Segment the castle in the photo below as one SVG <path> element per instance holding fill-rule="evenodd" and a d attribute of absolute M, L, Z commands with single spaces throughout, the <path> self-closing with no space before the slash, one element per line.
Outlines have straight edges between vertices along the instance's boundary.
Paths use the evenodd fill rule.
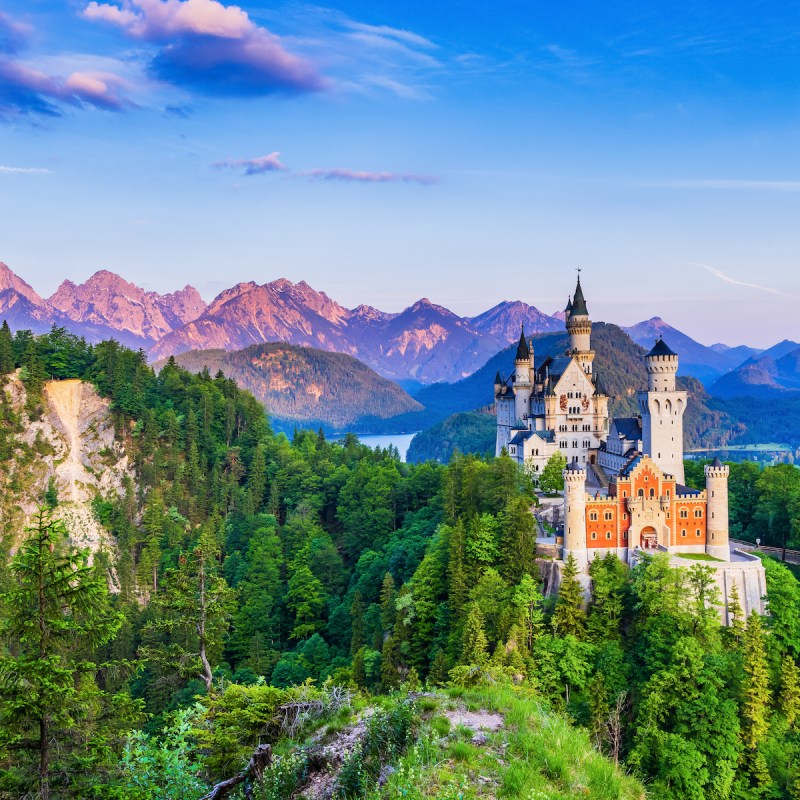
<path fill-rule="evenodd" d="M 683 417 L 687 403 L 687 392 L 676 387 L 678 357 L 660 338 L 644 358 L 649 384 L 638 395 L 639 416 L 609 420 L 608 399 L 593 367 L 595 354 L 591 348 L 591 322 L 579 277 L 576 289 L 564 312 L 570 347 L 562 357 L 546 357 L 537 364 L 532 343 L 521 333 L 512 374 L 504 380 L 498 372 L 494 386 L 497 420 L 496 454 L 504 451 L 534 477 L 540 475 L 551 456 L 559 450 L 565 455 L 563 516 L 563 546 L 557 554 L 563 560 L 572 554 L 585 573 L 590 560 L 612 552 L 628 564 L 635 563 L 641 550 L 669 552 L 681 567 L 691 563 L 679 559 L 706 558 L 716 567 L 717 581 L 727 602 L 731 585 L 736 582 L 744 609 L 763 611 L 764 570 L 758 558 L 730 548 L 728 525 L 728 467 L 717 460 L 705 467 L 705 490 L 695 490 L 684 485 Z"/>

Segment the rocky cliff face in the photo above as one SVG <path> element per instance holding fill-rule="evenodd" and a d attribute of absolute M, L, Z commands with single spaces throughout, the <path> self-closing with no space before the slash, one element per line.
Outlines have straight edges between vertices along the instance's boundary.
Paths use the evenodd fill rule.
<path fill-rule="evenodd" d="M 115 545 L 92 513 L 92 501 L 95 496 L 121 493 L 125 478 L 133 476 L 124 450 L 115 440 L 108 400 L 99 397 L 93 387 L 78 380 L 50 381 L 44 386 L 44 412 L 39 419 L 30 419 L 25 411 L 25 390 L 17 374 L 12 376 L 4 388 L 17 419 L 14 457 L 0 467 L 0 533 L 14 542 L 30 522 L 52 476 L 58 493 L 56 516 L 64 521 L 75 546 L 88 548 L 94 553 L 113 550 Z"/>

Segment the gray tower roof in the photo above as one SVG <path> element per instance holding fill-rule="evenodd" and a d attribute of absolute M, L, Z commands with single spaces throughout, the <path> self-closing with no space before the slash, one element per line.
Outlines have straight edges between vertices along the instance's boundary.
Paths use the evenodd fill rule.
<path fill-rule="evenodd" d="M 524 332 L 524 327 L 523 325 L 516 353 L 516 360 L 530 360 L 530 351 Z"/>
<path fill-rule="evenodd" d="M 577 316 L 583 315 L 588 316 L 588 311 L 582 289 L 580 282 L 580 277 L 578 277 L 576 289 L 572 302 L 572 315 Z"/>
<path fill-rule="evenodd" d="M 647 357 L 658 356 L 664 356 L 673 357 L 678 356 L 666 344 L 660 336 L 654 346 L 647 355 Z"/>

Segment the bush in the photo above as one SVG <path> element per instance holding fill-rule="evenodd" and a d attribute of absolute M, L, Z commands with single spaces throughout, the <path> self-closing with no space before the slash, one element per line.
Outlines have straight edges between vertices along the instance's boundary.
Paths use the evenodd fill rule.
<path fill-rule="evenodd" d="M 414 704 L 408 701 L 401 701 L 387 711 L 376 713 L 367 720 L 365 736 L 345 761 L 339 773 L 333 795 L 337 798 L 349 798 L 362 797 L 369 788 L 377 781 L 382 766 L 394 760 L 404 752 L 407 747 L 416 727 L 418 720 Z"/>

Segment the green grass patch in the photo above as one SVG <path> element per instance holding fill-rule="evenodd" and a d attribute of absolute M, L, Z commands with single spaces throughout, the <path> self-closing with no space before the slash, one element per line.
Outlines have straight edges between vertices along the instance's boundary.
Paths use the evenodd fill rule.
<path fill-rule="evenodd" d="M 684 559 L 696 561 L 717 562 L 723 563 L 723 560 L 704 553 L 676 553 L 677 556 Z"/>

